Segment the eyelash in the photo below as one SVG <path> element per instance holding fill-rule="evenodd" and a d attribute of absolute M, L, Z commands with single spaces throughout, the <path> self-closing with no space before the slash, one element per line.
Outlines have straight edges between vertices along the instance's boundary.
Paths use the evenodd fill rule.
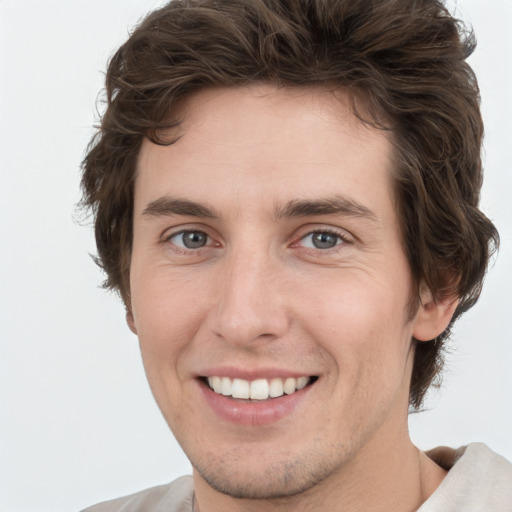
<path fill-rule="evenodd" d="M 211 244 L 212 238 L 205 230 L 199 229 L 182 229 L 165 236 L 161 239 L 163 244 L 169 244 L 173 245 L 175 251 L 187 256 L 192 252 L 197 253 L 204 249 L 212 246 Z M 328 235 L 337 238 L 337 243 L 332 247 L 325 248 L 311 247 L 303 247 L 305 250 L 325 253 L 332 252 L 336 252 L 340 250 L 341 246 L 352 243 L 345 233 L 331 228 L 321 228 L 317 229 L 313 229 L 303 234 L 290 245 L 292 247 L 300 247 L 300 243 L 304 241 L 306 238 L 316 234 Z M 182 236 L 187 233 L 194 234 L 200 234 L 206 236 L 206 244 L 196 248 L 191 248 L 183 247 L 171 241 L 174 237 Z M 220 242 L 213 245 L 219 247 L 220 246 Z"/>
<path fill-rule="evenodd" d="M 333 247 L 321 249 L 316 247 L 303 247 L 307 250 L 317 251 L 324 252 L 335 252 L 340 250 L 340 246 L 351 243 L 351 241 L 346 234 L 338 230 L 330 228 L 320 228 L 311 230 L 304 234 L 299 237 L 297 241 L 292 244 L 292 246 L 297 246 L 308 237 L 316 234 L 329 235 L 334 237 L 338 239 L 337 243 Z"/>
<path fill-rule="evenodd" d="M 211 245 L 212 238 L 206 231 L 199 229 L 183 229 L 179 231 L 171 233 L 163 237 L 162 242 L 164 245 L 169 243 L 174 246 L 174 250 L 186 255 L 192 252 L 197 252 L 202 249 L 209 246 L 209 242 Z M 182 236 L 187 233 L 194 234 L 200 234 L 206 236 L 206 244 L 197 248 L 189 248 L 180 246 L 170 240 L 181 235 Z M 219 243 L 215 245 L 220 245 Z"/>

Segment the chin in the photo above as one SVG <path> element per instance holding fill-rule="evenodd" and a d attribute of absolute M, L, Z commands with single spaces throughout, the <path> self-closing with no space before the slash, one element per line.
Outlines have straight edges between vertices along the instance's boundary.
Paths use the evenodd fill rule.
<path fill-rule="evenodd" d="M 260 463 L 258 468 L 251 468 L 247 467 L 249 463 L 243 460 L 243 454 L 237 463 L 233 461 L 203 460 L 198 464 L 193 464 L 195 470 L 202 479 L 211 487 L 217 491 L 237 499 L 272 500 L 289 498 L 306 492 L 331 475 L 336 469 L 333 464 L 326 464 L 325 458 L 320 457 L 317 462 L 311 456 L 303 459 L 296 457 L 291 460 L 270 461 L 265 465 Z"/>

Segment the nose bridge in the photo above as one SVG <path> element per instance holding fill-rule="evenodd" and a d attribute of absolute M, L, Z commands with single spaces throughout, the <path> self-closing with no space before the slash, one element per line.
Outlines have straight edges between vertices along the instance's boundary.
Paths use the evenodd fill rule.
<path fill-rule="evenodd" d="M 236 250 L 232 249 L 226 257 L 218 277 L 219 281 L 217 301 L 213 313 L 213 329 L 214 333 L 229 342 L 243 345 L 262 338 L 269 339 L 281 336 L 285 331 L 288 325 L 287 313 L 280 287 L 279 270 L 279 261 L 262 247 L 256 248 L 252 245 Z"/>

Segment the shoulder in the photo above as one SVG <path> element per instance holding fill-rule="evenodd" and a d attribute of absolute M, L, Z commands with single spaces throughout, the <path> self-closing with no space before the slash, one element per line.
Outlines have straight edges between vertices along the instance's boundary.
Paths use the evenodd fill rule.
<path fill-rule="evenodd" d="M 442 447 L 428 452 L 427 455 L 449 471 L 442 483 L 430 498 L 420 508 L 418 512 L 453 512 L 463 510 L 467 512 L 480 512 L 484 510 L 491 510 L 495 512 L 512 512 L 512 464 L 508 461 L 488 448 L 484 443 L 474 443 L 456 450 Z"/>
<path fill-rule="evenodd" d="M 168 484 L 150 488 L 128 496 L 108 501 L 95 505 L 84 510 L 81 512 L 191 512 L 193 505 L 193 480 L 191 476 L 183 476 Z"/>

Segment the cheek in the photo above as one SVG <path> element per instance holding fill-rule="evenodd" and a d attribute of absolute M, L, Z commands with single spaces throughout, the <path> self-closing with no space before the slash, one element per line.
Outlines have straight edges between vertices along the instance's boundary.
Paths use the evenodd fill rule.
<path fill-rule="evenodd" d="M 161 271 L 149 272 L 137 274 L 136 269 L 132 274 L 132 304 L 134 320 L 139 340 L 142 356 L 146 367 L 161 366 L 174 366 L 181 353 L 186 350 L 188 341 L 192 339 L 197 328 L 203 307 L 200 302 L 201 294 L 197 287 L 185 286 Z"/>
<path fill-rule="evenodd" d="M 401 293 L 391 294 L 388 287 L 381 287 L 372 282 L 359 280 L 357 284 L 338 285 L 310 302 L 309 324 L 306 328 L 331 356 L 335 362 L 342 379 L 349 376 L 351 382 L 368 385 L 386 385 L 391 381 L 401 379 L 403 375 L 403 368 L 407 359 L 412 335 L 410 325 L 406 323 L 406 304 Z"/>
<path fill-rule="evenodd" d="M 146 376 L 154 397 L 166 419 L 170 424 L 174 423 L 176 415 L 182 413 L 188 402 L 187 393 L 182 384 L 186 379 L 183 363 L 191 349 L 190 340 L 194 338 L 197 324 L 197 304 L 192 296 L 175 290 L 171 281 L 146 275 L 144 279 L 139 279 L 132 288 L 132 299 L 134 319 L 136 324 L 141 354 Z"/>
<path fill-rule="evenodd" d="M 132 265 L 130 277 L 132 301 L 132 306 L 137 328 L 140 336 L 142 330 L 164 331 L 172 325 L 179 328 L 181 318 L 185 321 L 194 309 L 197 301 L 199 284 L 193 281 L 185 282 L 182 278 L 178 279 L 174 272 L 164 263 L 157 264 L 149 262 L 139 261 L 137 265 Z"/>

